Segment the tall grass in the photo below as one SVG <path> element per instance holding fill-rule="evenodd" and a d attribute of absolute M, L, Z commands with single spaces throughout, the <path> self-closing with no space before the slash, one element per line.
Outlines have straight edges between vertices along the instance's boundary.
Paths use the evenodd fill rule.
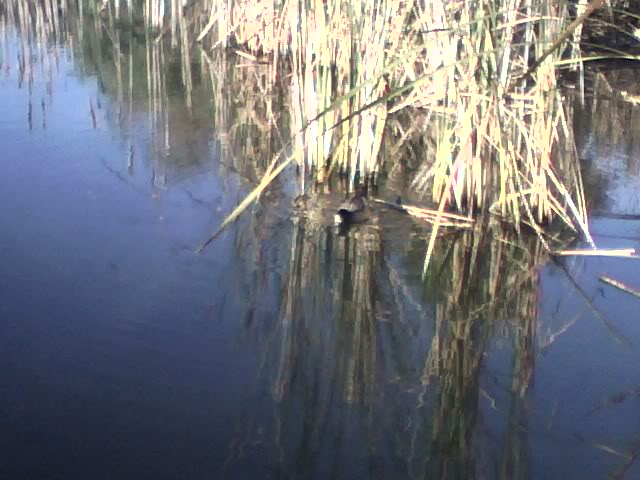
<path fill-rule="evenodd" d="M 589 237 L 580 170 L 569 118 L 557 85 L 557 62 L 578 55 L 579 49 L 566 49 L 562 40 L 582 24 L 583 16 L 566 31 L 569 22 L 568 3 L 533 0 L 526 2 L 477 0 L 466 2 L 408 2 L 319 0 L 258 2 L 237 1 L 211 3 L 209 24 L 199 37 L 217 46 L 232 41 L 256 57 L 268 57 L 275 72 L 289 71 L 293 157 L 315 181 L 323 182 L 329 173 L 347 174 L 352 185 L 366 177 L 375 180 L 378 173 L 405 159 L 386 155 L 385 143 L 401 144 L 410 129 L 413 143 L 414 192 L 427 196 L 443 211 L 452 207 L 470 214 L 483 208 L 519 223 L 526 222 L 542 233 L 541 226 L 558 220 Z M 397 118 L 411 118 L 399 132 Z M 427 258 L 438 230 L 436 223 Z"/>
<path fill-rule="evenodd" d="M 569 26 L 574 10 L 568 2 L 471 0 L 467 2 L 296 0 L 198 0 L 192 3 L 147 0 L 138 3 L 114 1 L 98 3 L 78 1 L 76 8 L 94 11 L 93 20 L 105 23 L 118 59 L 122 41 L 116 27 L 128 23 L 135 30 L 140 15 L 144 21 L 144 34 L 149 45 L 147 62 L 148 89 L 161 97 L 164 87 L 155 67 L 161 64 L 166 37 L 179 49 L 187 104 L 192 106 L 192 64 L 198 59 L 219 86 L 226 73 L 221 72 L 222 47 L 255 63 L 247 72 L 258 76 L 258 102 L 267 104 L 267 136 L 285 149 L 278 153 L 282 161 L 296 162 L 303 172 L 301 179 L 323 183 L 330 174 L 346 175 L 350 189 L 363 180 L 374 181 L 404 164 L 414 178 L 408 189 L 422 200 L 432 202 L 439 211 L 457 209 L 471 216 L 481 209 L 510 219 L 517 225 L 527 222 L 542 235 L 544 226 L 557 220 L 589 238 L 581 176 L 570 114 L 557 87 L 558 65 L 581 64 L 578 42 L 583 21 L 601 0 L 577 11 L 586 13 Z M 285 92 L 290 126 L 275 128 L 274 92 Z M 61 30 L 49 0 L 37 3 L 50 32 Z M 428 259 L 439 230 L 437 220 L 428 250 Z M 125 78 L 120 62 L 116 61 L 117 79 Z M 191 49 L 195 40 L 202 45 L 198 54 Z M 20 9 L 27 4 L 13 1 Z M 119 79 L 119 93 L 125 86 Z"/>

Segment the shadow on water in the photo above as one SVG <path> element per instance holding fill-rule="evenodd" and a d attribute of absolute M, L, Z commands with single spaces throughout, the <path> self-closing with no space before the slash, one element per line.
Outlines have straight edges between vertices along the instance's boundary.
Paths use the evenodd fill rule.
<path fill-rule="evenodd" d="M 627 260 L 582 258 L 551 261 L 537 238 L 519 238 L 507 228 L 449 231 L 441 238 L 426 280 L 421 278 L 428 229 L 393 211 L 380 211 L 368 222 L 339 233 L 331 219 L 339 194 L 320 191 L 315 207 L 296 212 L 290 204 L 298 191 L 284 176 L 202 257 L 191 253 L 264 173 L 287 136 L 287 107 L 280 97 L 263 95 L 270 67 L 189 49 L 169 38 L 158 41 L 143 30 L 122 28 L 90 11 L 70 13 L 53 33 L 24 20 L 22 2 L 12 0 L 4 9 L 1 25 L 0 134 L 4 141 L 0 172 L 0 422 L 3 478 L 455 478 L 634 478 L 640 475 L 638 424 L 640 333 L 634 300 L 598 281 L 603 272 L 638 287 L 637 267 Z M 601 145 L 612 138 L 604 122 L 623 114 L 591 102 L 586 107 L 603 114 L 575 131 L 584 141 L 597 209 L 634 213 L 638 160 L 626 150 L 635 137 L 625 137 L 605 152 Z M 638 223 L 601 216 L 592 222 L 601 246 L 640 248 Z"/>

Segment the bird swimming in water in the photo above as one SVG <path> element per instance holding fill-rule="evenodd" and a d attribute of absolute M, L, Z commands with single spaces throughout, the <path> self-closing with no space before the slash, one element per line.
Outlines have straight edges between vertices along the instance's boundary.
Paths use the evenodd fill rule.
<path fill-rule="evenodd" d="M 358 188 L 354 196 L 342 204 L 334 216 L 335 225 L 348 225 L 356 223 L 362 223 L 367 221 L 369 216 L 367 203 L 365 199 L 365 192 L 360 188 Z"/>

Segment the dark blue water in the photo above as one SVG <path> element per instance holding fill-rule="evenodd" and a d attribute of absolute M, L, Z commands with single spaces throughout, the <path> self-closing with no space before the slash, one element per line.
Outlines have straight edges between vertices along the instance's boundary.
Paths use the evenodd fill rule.
<path fill-rule="evenodd" d="M 239 129 L 228 126 L 244 114 L 215 110 L 219 99 L 204 70 L 191 95 L 196 99 L 189 110 L 176 65 L 167 60 L 166 95 L 150 102 L 142 64 L 133 90 L 119 95 L 108 50 L 101 61 L 77 40 L 37 46 L 6 23 L 0 60 L 0 479 L 411 478 L 640 478 L 640 341 L 639 300 L 597 280 L 603 273 L 640 289 L 640 264 L 636 259 L 566 258 L 555 264 L 529 244 L 494 257 L 500 244 L 468 237 L 443 241 L 435 264 L 445 272 L 421 282 L 425 231 L 405 219 L 383 218 L 381 225 L 338 236 L 330 225 L 291 213 L 292 187 L 283 180 L 201 255 L 193 253 L 248 191 L 259 174 L 247 151 L 261 146 L 259 126 L 245 122 Z M 607 181 L 603 207 L 631 214 L 639 180 L 633 161 L 615 152 L 592 165 Z M 595 218 L 590 226 L 600 248 L 640 248 L 640 221 Z M 472 242 L 479 241 L 481 273 L 460 294 L 451 258 L 463 258 Z M 31 73 L 21 74 L 17 65 L 26 57 Z"/>

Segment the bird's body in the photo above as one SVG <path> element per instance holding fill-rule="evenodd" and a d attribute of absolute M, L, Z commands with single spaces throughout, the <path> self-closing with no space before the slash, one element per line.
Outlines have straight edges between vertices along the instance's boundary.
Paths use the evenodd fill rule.
<path fill-rule="evenodd" d="M 353 197 L 342 204 L 334 216 L 335 223 L 338 225 L 346 225 L 366 222 L 369 216 L 367 203 L 362 192 L 357 192 Z"/>

